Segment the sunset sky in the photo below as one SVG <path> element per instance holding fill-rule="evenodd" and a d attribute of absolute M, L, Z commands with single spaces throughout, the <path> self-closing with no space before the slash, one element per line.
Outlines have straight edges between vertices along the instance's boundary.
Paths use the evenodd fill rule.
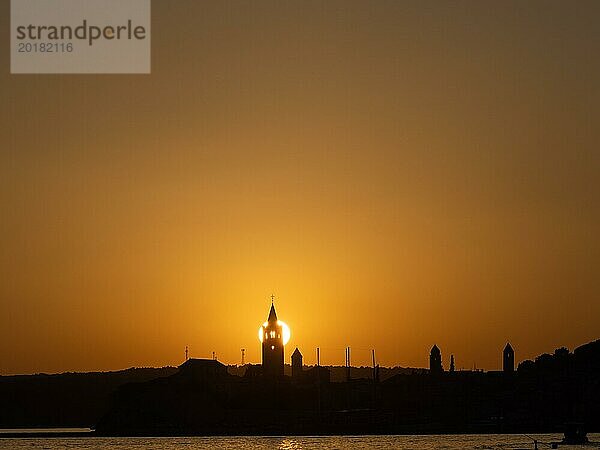
<path fill-rule="evenodd" d="M 519 361 L 562 346 L 573 347 L 600 338 L 600 1 L 439 2 L 369 1 L 154 1 L 152 5 L 152 75 L 9 75 L 9 1 L 0 2 L 0 315 L 0 374 L 103 370 L 181 364 L 187 344 L 193 357 L 210 357 L 213 350 L 224 363 L 240 363 L 240 348 L 246 348 L 246 361 L 260 363 L 259 325 L 266 320 L 272 292 L 279 317 L 292 331 L 285 360 L 298 345 L 307 364 L 315 363 L 315 348 L 320 345 L 323 364 L 344 364 L 344 347 L 352 346 L 353 365 L 369 364 L 372 347 L 381 365 L 427 367 L 430 346 L 440 346 L 445 367 L 454 353 L 457 367 L 499 369 L 503 346 L 510 340 Z"/>

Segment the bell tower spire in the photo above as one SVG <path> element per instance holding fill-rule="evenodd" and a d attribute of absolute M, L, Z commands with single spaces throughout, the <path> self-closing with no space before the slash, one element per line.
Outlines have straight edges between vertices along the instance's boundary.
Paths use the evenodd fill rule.
<path fill-rule="evenodd" d="M 267 321 L 263 324 L 261 332 L 262 334 L 262 362 L 263 374 L 268 377 L 276 378 L 284 376 L 284 350 L 283 327 L 278 320 L 274 305 L 274 300 L 275 296 L 271 294 L 271 305 Z"/>

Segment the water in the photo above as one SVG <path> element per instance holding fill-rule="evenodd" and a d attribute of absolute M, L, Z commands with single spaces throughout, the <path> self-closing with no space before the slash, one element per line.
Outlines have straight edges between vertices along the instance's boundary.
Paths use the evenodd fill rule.
<path fill-rule="evenodd" d="M 533 449 L 533 441 L 522 435 L 447 435 L 439 436 L 338 436 L 316 437 L 206 437 L 172 438 L 37 438 L 12 439 L 0 438 L 0 449 L 21 450 L 178 450 L 190 450 L 210 448 L 211 450 L 226 449 L 277 449 L 284 450 L 315 449 L 347 449 L 351 450 L 374 449 L 421 449 L 425 450 L 438 449 L 450 450 L 469 449 Z M 562 436 L 558 434 L 534 435 L 538 442 L 539 449 L 550 448 L 549 442 L 560 440 Z M 598 442 L 590 448 L 600 448 L 600 434 L 589 435 L 590 441 Z M 559 446 L 562 449 L 582 447 Z"/>

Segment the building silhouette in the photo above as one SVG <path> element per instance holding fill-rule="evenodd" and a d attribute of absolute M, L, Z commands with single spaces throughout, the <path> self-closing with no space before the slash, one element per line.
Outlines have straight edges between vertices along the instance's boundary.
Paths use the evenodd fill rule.
<path fill-rule="evenodd" d="M 198 380 L 199 379 L 205 380 L 206 379 L 214 379 L 228 375 L 227 374 L 227 366 L 216 360 L 212 359 L 200 359 L 190 358 L 180 365 L 179 368 L 181 374 Z"/>
<path fill-rule="evenodd" d="M 303 363 L 303 358 L 301 353 L 297 347 L 291 356 L 292 376 L 292 380 L 298 380 L 302 377 Z"/>
<path fill-rule="evenodd" d="M 262 327 L 262 364 L 263 374 L 268 377 L 283 377 L 284 373 L 284 354 L 283 327 L 279 324 L 273 302 L 272 302 L 268 318 Z"/>
<path fill-rule="evenodd" d="M 514 362 L 515 358 L 514 351 L 510 343 L 507 343 L 503 351 L 503 373 L 514 373 Z"/>
<path fill-rule="evenodd" d="M 441 352 L 437 345 L 434 345 L 431 350 L 430 355 L 430 371 L 432 374 L 443 373 L 442 359 Z"/>
<path fill-rule="evenodd" d="M 455 370 L 455 365 L 454 356 L 453 354 L 451 355 L 449 371 L 452 372 L 456 371 Z"/>

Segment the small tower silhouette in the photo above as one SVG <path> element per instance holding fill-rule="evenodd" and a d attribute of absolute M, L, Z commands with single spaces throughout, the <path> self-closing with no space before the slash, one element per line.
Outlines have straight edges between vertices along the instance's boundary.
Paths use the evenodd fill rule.
<path fill-rule="evenodd" d="M 274 307 L 272 295 L 272 303 L 267 321 L 262 328 L 262 366 L 264 375 L 270 377 L 282 377 L 284 374 L 284 355 L 283 332 L 283 328 L 278 322 L 277 315 Z"/>
<path fill-rule="evenodd" d="M 455 367 L 454 356 L 452 353 L 450 361 L 450 366 L 449 370 L 450 372 L 454 372 L 455 371 Z"/>
<path fill-rule="evenodd" d="M 515 365 L 514 358 L 515 358 L 514 351 L 510 343 L 507 343 L 503 351 L 503 373 L 514 373 L 514 363 Z"/>
<path fill-rule="evenodd" d="M 443 373 L 442 359 L 441 352 L 437 345 L 434 345 L 431 350 L 430 355 L 430 373 L 434 374 Z"/>
<path fill-rule="evenodd" d="M 293 380 L 297 380 L 301 378 L 303 367 L 303 357 L 301 353 L 297 347 L 296 348 L 291 356 L 292 372 L 292 376 Z"/>

